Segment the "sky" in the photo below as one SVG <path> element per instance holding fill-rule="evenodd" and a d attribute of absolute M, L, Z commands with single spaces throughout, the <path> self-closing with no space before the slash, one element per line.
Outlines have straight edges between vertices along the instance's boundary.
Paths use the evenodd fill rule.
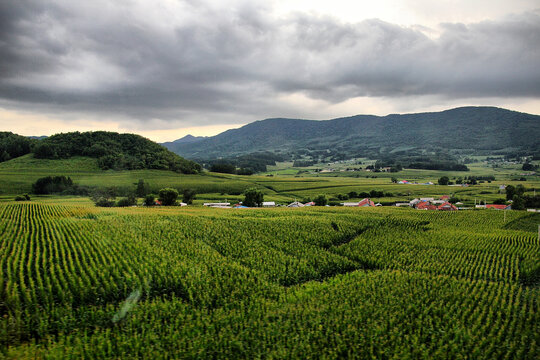
<path fill-rule="evenodd" d="M 61 0 L 0 0 L 0 131 L 10 131 L 23 135 L 49 135 L 60 132 L 102 130 L 137 133 L 156 141 L 172 141 L 188 134 L 208 136 L 258 120 L 275 117 L 326 119 L 362 114 L 380 115 L 442 110 L 460 106 L 496 106 L 540 115 L 540 0 L 390 0 L 386 1 L 246 0 L 197 1 L 193 0 L 103 0 L 83 1 Z"/>

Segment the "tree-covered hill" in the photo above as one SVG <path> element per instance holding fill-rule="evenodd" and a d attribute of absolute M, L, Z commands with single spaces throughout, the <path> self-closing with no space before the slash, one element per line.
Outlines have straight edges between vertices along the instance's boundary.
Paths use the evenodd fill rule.
<path fill-rule="evenodd" d="M 238 129 L 229 130 L 218 135 L 192 143 L 168 143 L 168 149 L 188 158 L 205 159 L 220 156 L 233 156 L 261 151 L 278 150 L 282 152 L 295 151 L 299 149 L 320 150 L 330 149 L 354 155 L 370 156 L 397 151 L 404 148 L 421 151 L 446 150 L 452 149 L 491 152 L 517 151 L 540 152 L 540 116 L 523 113 L 492 107 L 464 107 L 438 112 L 381 116 L 360 115 L 323 121 L 277 118 L 253 122 Z"/>
<path fill-rule="evenodd" d="M 133 134 L 121 134 L 113 132 L 96 131 L 94 132 L 73 132 L 54 135 L 42 140 L 35 146 L 34 153 L 35 158 L 49 159 L 69 158 L 75 156 L 86 156 L 98 159 L 98 164 L 101 169 L 131 170 L 142 169 L 156 169 L 169 170 L 189 174 L 198 173 L 201 169 L 199 164 L 185 159 L 171 152 L 162 146 L 141 136 Z"/>
<path fill-rule="evenodd" d="M 26 154 L 30 153 L 35 142 L 35 140 L 22 136 L 9 132 L 0 132 L 0 162 L 6 161 Z"/>

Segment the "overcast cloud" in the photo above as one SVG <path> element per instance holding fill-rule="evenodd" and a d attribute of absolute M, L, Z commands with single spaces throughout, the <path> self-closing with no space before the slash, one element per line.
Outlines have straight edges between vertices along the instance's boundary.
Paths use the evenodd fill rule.
<path fill-rule="evenodd" d="M 310 12 L 293 12 L 278 15 L 265 3 L 230 1 L 227 6 L 198 1 L 56 1 L 0 0 L 0 107 L 46 113 L 60 118 L 68 114 L 85 114 L 95 119 L 132 124 L 133 129 L 173 128 L 228 123 L 242 123 L 271 116 L 287 116 L 312 117 L 315 112 L 310 106 L 323 103 L 330 107 L 358 97 L 408 101 L 413 97 L 451 100 L 493 98 L 509 99 L 540 98 L 540 11 L 528 11 L 473 23 L 443 23 L 436 27 L 398 25 L 374 18 L 349 23 L 338 18 Z M 0 119 L 6 131 L 8 119 Z"/>

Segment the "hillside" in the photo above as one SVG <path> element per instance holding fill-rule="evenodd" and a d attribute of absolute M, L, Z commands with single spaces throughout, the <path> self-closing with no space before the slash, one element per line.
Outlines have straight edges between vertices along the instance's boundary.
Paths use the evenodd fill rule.
<path fill-rule="evenodd" d="M 232 129 L 215 136 L 189 143 L 169 143 L 168 148 L 176 153 L 191 159 L 208 159 L 224 156 L 232 156 L 262 151 L 298 152 L 304 150 L 327 150 L 344 152 L 352 156 L 368 156 L 403 151 L 447 151 L 451 149 L 506 153 L 524 150 L 531 152 L 540 152 L 540 116 L 523 113 L 492 107 L 464 107 L 438 112 L 381 116 L 360 115 L 323 121 L 277 118 L 253 122 L 238 129 Z"/>
<path fill-rule="evenodd" d="M 66 159 L 75 156 L 84 156 L 96 158 L 101 169 L 130 170 L 150 169 L 167 170 L 188 174 L 193 174 L 200 171 L 200 165 L 194 162 L 185 159 L 171 152 L 162 146 L 143 137 L 133 134 L 121 134 L 113 132 L 97 131 L 95 132 L 73 132 L 54 135 L 40 141 L 34 148 L 34 157 L 40 159 Z"/>

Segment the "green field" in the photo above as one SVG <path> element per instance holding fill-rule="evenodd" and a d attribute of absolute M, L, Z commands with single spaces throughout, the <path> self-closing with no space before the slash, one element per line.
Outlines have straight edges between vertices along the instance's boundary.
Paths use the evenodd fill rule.
<path fill-rule="evenodd" d="M 281 164 L 284 175 L 242 176 L 208 173 L 193 176 L 158 170 L 100 171 L 93 159 L 79 157 L 66 160 L 37 160 L 28 155 L 0 164 L 0 356 L 10 359 L 39 358 L 206 358 L 449 359 L 539 359 L 540 242 L 538 238 L 539 214 L 518 211 L 472 210 L 455 212 L 421 211 L 392 207 L 367 208 L 315 207 L 296 209 L 209 209 L 199 206 L 206 200 L 240 201 L 244 190 L 254 186 L 264 191 L 265 199 L 284 203 L 324 194 L 329 196 L 377 189 L 394 195 L 374 200 L 384 202 L 406 200 L 415 197 L 454 194 L 471 206 L 475 200 L 492 200 L 506 196 L 499 193 L 499 184 L 523 184 L 530 190 L 539 186 L 538 177 L 528 177 L 526 181 L 514 181 L 517 169 L 472 169 L 476 175 L 494 175 L 497 180 L 468 187 L 392 184 L 390 176 L 425 182 L 446 174 L 451 177 L 467 175 L 418 170 L 355 177 L 346 173 L 294 176 L 290 164 Z M 114 187 L 132 192 L 138 179 L 144 179 L 155 193 L 162 187 L 193 188 L 198 192 L 194 207 L 169 207 L 97 208 L 87 196 L 33 196 L 31 201 L 14 202 L 14 195 L 30 192 L 33 181 L 48 175 L 69 175 L 76 184 L 93 188 Z"/>
<path fill-rule="evenodd" d="M 395 208 L 358 209 L 332 208 L 276 209 L 131 208 L 97 208 L 75 198 L 48 198 L 31 202 L 5 202 L 0 204 L 0 312 L 0 350 L 6 358 L 291 358 L 412 358 L 537 359 L 540 354 L 538 336 L 540 329 L 539 294 L 540 242 L 529 224 L 540 221 L 538 215 L 514 211 L 507 214 L 495 211 L 429 212 Z"/>
<path fill-rule="evenodd" d="M 322 194 L 332 197 L 353 191 L 359 193 L 375 190 L 393 193 L 393 197 L 373 199 L 385 203 L 408 200 L 417 197 L 429 197 L 454 194 L 469 206 L 480 200 L 490 202 L 505 196 L 499 192 L 499 184 L 522 184 L 529 189 L 540 189 L 540 176 L 529 176 L 526 181 L 516 181 L 520 172 L 517 165 L 496 169 L 476 163 L 471 166 L 471 172 L 451 172 L 407 169 L 398 173 L 338 172 L 319 175 L 308 173 L 299 176 L 290 174 L 299 172 L 291 163 L 277 164 L 285 173 L 292 172 L 288 175 L 268 176 L 264 175 L 240 176 L 226 174 L 206 173 L 195 175 L 186 175 L 162 170 L 104 171 L 98 168 L 96 159 L 79 157 L 63 160 L 50 160 L 36 159 L 30 154 L 0 164 L 0 196 L 8 196 L 30 192 L 32 183 L 41 177 L 52 175 L 61 175 L 70 176 L 76 184 L 93 188 L 114 187 L 126 191 L 133 191 L 138 180 L 143 179 L 149 183 L 151 190 L 156 194 L 160 188 L 171 187 L 179 189 L 193 188 L 197 192 L 199 200 L 240 200 L 243 191 L 251 187 L 257 187 L 263 191 L 267 200 L 286 204 L 295 199 L 307 199 Z M 392 184 L 391 177 L 423 183 L 429 181 L 436 183 L 438 178 L 445 175 L 453 178 L 469 176 L 494 175 L 497 180 L 490 183 L 486 182 L 466 188 L 453 186 Z"/>

